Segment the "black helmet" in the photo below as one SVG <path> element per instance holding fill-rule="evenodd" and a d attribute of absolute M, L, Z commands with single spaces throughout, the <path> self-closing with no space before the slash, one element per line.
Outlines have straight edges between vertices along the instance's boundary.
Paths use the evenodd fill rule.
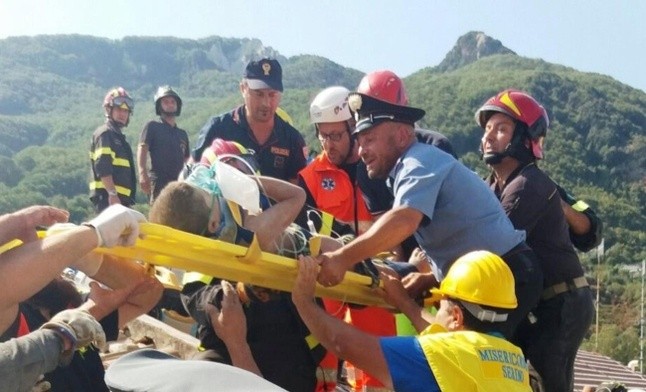
<path fill-rule="evenodd" d="M 162 114 L 161 102 L 159 101 L 164 97 L 170 96 L 174 97 L 177 103 L 177 110 L 173 113 L 166 113 L 166 114 L 175 116 L 179 116 L 181 112 L 182 106 L 182 101 L 180 97 L 169 85 L 160 86 L 154 96 L 155 109 L 158 116 Z"/>

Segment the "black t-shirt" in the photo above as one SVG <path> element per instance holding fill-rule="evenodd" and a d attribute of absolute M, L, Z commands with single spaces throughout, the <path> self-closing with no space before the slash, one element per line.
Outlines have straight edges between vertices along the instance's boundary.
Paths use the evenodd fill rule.
<path fill-rule="evenodd" d="M 298 172 L 306 166 L 306 160 L 304 152 L 305 142 L 300 132 L 287 123 L 278 116 L 274 114 L 274 128 L 270 137 L 264 144 L 260 145 L 255 138 L 246 119 L 244 106 L 240 106 L 232 111 L 219 116 L 213 117 L 206 123 L 200 131 L 196 145 L 192 152 L 192 156 L 195 161 L 199 161 L 204 150 L 211 145 L 212 141 L 216 138 L 238 142 L 246 148 L 254 150 L 256 159 L 262 175 L 288 180 L 297 178 Z"/>
<path fill-rule="evenodd" d="M 175 180 L 178 176 L 184 165 L 184 163 L 189 156 L 189 144 L 187 132 L 175 126 L 174 127 L 163 121 L 157 120 L 155 121 L 149 121 L 144 127 L 141 133 L 139 143 L 147 145 L 151 161 L 151 177 L 157 180 L 167 180 L 166 183 Z"/>

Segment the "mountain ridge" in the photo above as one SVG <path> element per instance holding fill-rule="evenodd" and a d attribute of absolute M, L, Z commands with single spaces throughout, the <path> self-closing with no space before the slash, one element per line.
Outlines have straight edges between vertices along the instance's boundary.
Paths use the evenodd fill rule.
<path fill-rule="evenodd" d="M 320 148 L 308 118 L 308 105 L 317 91 L 332 84 L 354 89 L 363 75 L 360 71 L 336 63 L 324 57 L 309 54 L 287 57 L 258 40 L 211 37 L 194 40 L 171 37 L 126 37 L 120 40 L 78 35 L 13 37 L 0 41 L 0 129 L 0 211 L 9 211 L 25 205 L 55 202 L 71 211 L 75 219 L 84 220 L 91 212 L 86 193 L 88 137 L 102 120 L 101 100 L 109 86 L 122 85 L 135 97 L 136 107 L 126 134 L 134 145 L 143 123 L 155 117 L 151 99 L 157 85 L 171 83 L 180 93 L 186 103 L 179 123 L 194 140 L 198 130 L 210 116 L 227 111 L 241 102 L 238 85 L 245 62 L 253 56 L 276 56 L 283 66 L 285 90 L 281 106 L 288 111 L 312 149 Z M 404 78 L 412 105 L 420 107 L 428 112 L 422 123 L 447 135 L 464 163 L 480 173 L 487 173 L 476 151 L 481 132 L 473 120 L 473 113 L 488 97 L 505 88 L 514 87 L 528 91 L 545 105 L 553 123 L 546 143 L 547 159 L 540 164 L 558 181 L 596 206 L 608 219 L 608 249 L 616 249 L 615 260 L 619 263 L 635 262 L 646 257 L 642 244 L 646 225 L 646 193 L 642 182 L 646 175 L 646 94 L 604 75 L 580 72 L 575 69 L 537 59 L 524 58 L 482 32 L 473 31 L 461 36 L 439 65 L 423 68 Z M 67 170 L 52 172 L 58 166 Z"/>

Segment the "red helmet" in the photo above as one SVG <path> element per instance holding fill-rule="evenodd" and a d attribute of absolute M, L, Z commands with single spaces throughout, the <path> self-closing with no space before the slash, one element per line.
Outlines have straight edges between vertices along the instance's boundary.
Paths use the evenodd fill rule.
<path fill-rule="evenodd" d="M 388 70 L 381 70 L 379 71 L 375 71 L 365 75 L 357 88 L 357 92 L 367 95 L 377 99 L 401 106 L 408 106 L 408 97 L 402 80 L 394 73 Z"/>
<path fill-rule="evenodd" d="M 131 115 L 134 109 L 134 102 L 130 96 L 127 92 L 123 87 L 116 87 L 108 91 L 103 101 L 103 106 L 105 113 L 105 117 L 109 119 L 114 121 L 112 117 L 112 108 L 117 107 L 124 109 L 128 109 Z M 128 126 L 130 119 L 130 115 L 128 115 L 128 119 L 126 120 L 125 124 L 120 124 L 121 126 L 126 127 Z"/>
<path fill-rule="evenodd" d="M 507 89 L 486 101 L 484 105 L 475 114 L 476 121 L 480 127 L 485 128 L 488 118 L 495 112 L 501 112 L 526 125 L 530 138 L 535 139 L 546 135 L 549 124 L 549 119 L 546 110 L 531 96 L 525 92 L 512 89 Z"/>
<path fill-rule="evenodd" d="M 496 112 L 502 113 L 507 115 L 524 126 L 519 127 L 517 124 L 512 141 L 512 151 L 506 154 L 524 160 L 526 155 L 522 147 L 527 137 L 529 138 L 529 152 L 536 159 L 543 159 L 542 138 L 546 136 L 549 125 L 549 119 L 546 110 L 531 96 L 527 93 L 519 90 L 511 89 L 507 89 L 488 99 L 483 105 L 475 114 L 475 118 L 478 125 L 484 129 L 489 118 Z M 487 163 L 497 163 L 498 161 L 493 158 L 489 158 L 490 162 L 487 162 L 487 157 L 484 158 Z"/>
<path fill-rule="evenodd" d="M 254 151 L 246 148 L 240 144 L 234 141 L 225 140 L 220 138 L 215 138 L 212 143 L 211 146 L 203 151 L 200 162 L 209 166 L 214 163 L 216 159 L 221 159 L 225 155 L 231 155 L 240 157 L 254 170 L 251 172 L 258 172 L 258 165 L 254 156 Z M 228 158 L 224 157 L 223 161 L 231 165 L 248 174 L 250 168 L 236 158 Z"/>
<path fill-rule="evenodd" d="M 132 112 L 134 109 L 134 102 L 126 90 L 122 87 L 117 87 L 108 91 L 103 101 L 103 106 L 107 112 L 108 108 L 120 107 L 126 109 Z"/>

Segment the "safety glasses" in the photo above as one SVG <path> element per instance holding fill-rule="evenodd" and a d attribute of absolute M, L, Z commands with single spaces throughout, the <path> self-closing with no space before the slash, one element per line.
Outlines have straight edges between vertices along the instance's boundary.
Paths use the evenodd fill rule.
<path fill-rule="evenodd" d="M 122 105 L 125 105 L 131 112 L 134 108 L 134 102 L 131 98 L 123 96 L 117 96 L 119 97 L 115 97 L 112 99 L 112 103 L 113 107 L 119 107 L 123 108 Z"/>
<path fill-rule="evenodd" d="M 319 132 L 318 137 L 319 140 L 322 144 L 326 141 L 338 142 L 342 139 L 344 132 L 335 133 L 327 134 L 323 134 Z"/>

